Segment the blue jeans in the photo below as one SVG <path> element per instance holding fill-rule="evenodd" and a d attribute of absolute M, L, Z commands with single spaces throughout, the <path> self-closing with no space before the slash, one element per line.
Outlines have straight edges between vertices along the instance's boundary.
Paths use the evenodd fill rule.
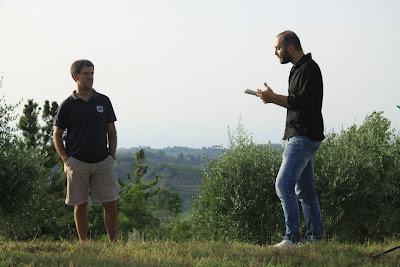
<path fill-rule="evenodd" d="M 319 202 L 315 191 L 314 168 L 314 157 L 320 145 L 321 141 L 315 141 L 303 136 L 295 136 L 290 138 L 286 141 L 285 148 L 283 155 L 283 160 L 275 184 L 276 192 L 281 201 L 281 204 L 284 212 L 286 231 L 284 239 L 290 240 L 294 243 L 299 242 L 301 238 L 300 233 L 300 221 L 298 200 L 300 200 L 305 219 L 306 229 L 306 237 L 309 242 L 323 238 L 323 225 Z"/>

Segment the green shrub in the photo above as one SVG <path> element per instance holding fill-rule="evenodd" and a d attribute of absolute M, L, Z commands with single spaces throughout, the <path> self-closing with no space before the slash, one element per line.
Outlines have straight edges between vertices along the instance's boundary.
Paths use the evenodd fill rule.
<path fill-rule="evenodd" d="M 319 197 L 327 237 L 336 237 L 345 241 L 363 241 L 372 239 L 379 240 L 400 235 L 400 136 L 390 128 L 390 121 L 383 117 L 382 113 L 372 112 L 360 126 L 352 126 L 338 134 L 329 133 L 317 154 L 315 168 L 317 193 Z M 280 203 L 276 195 L 274 183 L 281 161 L 282 150 L 270 145 L 265 146 L 255 145 L 239 124 L 237 135 L 229 135 L 230 149 L 218 159 L 211 161 L 205 170 L 200 192 L 194 207 L 193 224 L 195 236 L 200 239 L 235 240 L 256 243 L 269 243 L 280 236 L 284 231 L 284 221 Z"/>
<path fill-rule="evenodd" d="M 171 240 L 177 242 L 187 241 L 193 239 L 193 235 L 192 224 L 190 220 L 191 219 L 183 218 L 180 218 L 176 219 L 170 231 Z"/>
<path fill-rule="evenodd" d="M 390 128 L 390 121 L 383 117 L 382 113 L 372 112 L 365 120 L 361 126 L 353 126 L 337 134 L 333 133 L 329 134 L 321 147 L 316 160 L 317 192 L 320 196 L 321 206 L 327 235 L 350 241 L 362 241 L 366 239 L 382 239 L 399 232 L 400 218 L 399 206 L 400 148 L 400 138 Z"/>
<path fill-rule="evenodd" d="M 39 238 L 41 234 L 48 236 L 58 232 L 59 219 L 55 210 L 56 204 L 54 196 L 48 192 L 50 192 L 54 184 L 52 180 L 56 175 L 45 167 L 47 160 L 45 156 L 41 152 L 39 148 L 30 146 L 19 138 L 10 123 L 17 118 L 14 114 L 15 106 L 9 105 L 2 99 L 0 99 L 0 197 L 0 236 L 9 239 L 18 239 Z"/>
<path fill-rule="evenodd" d="M 271 241 L 276 233 L 282 231 L 283 217 L 281 207 L 275 192 L 274 181 L 280 166 L 281 156 L 281 151 L 270 145 L 260 146 L 254 144 L 239 124 L 237 135 L 230 135 L 230 149 L 218 159 L 210 162 L 205 172 L 199 196 L 194 207 L 193 221 L 195 236 L 200 239 L 209 239 L 238 240 L 263 244 Z"/>
<path fill-rule="evenodd" d="M 44 158 L 38 150 L 28 147 L 18 139 L 9 124 L 14 117 L 12 113 L 14 108 L 6 104 L 3 99 L 0 99 L 0 197 L 0 216 L 1 220 L 0 231 L 0 235 L 6 238 L 21 239 L 23 238 L 34 237 L 39 228 L 45 209 L 44 205 L 46 196 L 45 191 L 48 184 L 47 178 L 48 172 L 43 166 L 44 162 Z"/>

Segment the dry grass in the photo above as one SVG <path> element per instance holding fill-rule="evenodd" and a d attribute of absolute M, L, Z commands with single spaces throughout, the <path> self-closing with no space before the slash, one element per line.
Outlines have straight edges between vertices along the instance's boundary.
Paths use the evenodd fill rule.
<path fill-rule="evenodd" d="M 399 242 L 376 243 L 363 245 L 344 244 L 333 241 L 327 241 L 301 246 L 291 251 L 279 251 L 270 247 L 239 243 L 209 242 L 183 242 L 179 243 L 165 242 L 119 242 L 113 245 L 106 242 L 88 242 L 84 244 L 65 242 L 52 242 L 33 241 L 29 242 L 4 242 L 0 244 L 0 266 L 94 266 L 98 267 L 105 266 L 400 266 L 400 251 L 396 251 L 378 258 L 371 258 L 375 254 L 398 244 Z"/>

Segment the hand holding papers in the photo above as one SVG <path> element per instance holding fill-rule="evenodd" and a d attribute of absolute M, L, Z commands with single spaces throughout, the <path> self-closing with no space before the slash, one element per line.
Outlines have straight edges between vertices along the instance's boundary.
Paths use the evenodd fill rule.
<path fill-rule="evenodd" d="M 252 95 L 257 96 L 257 92 L 253 90 L 246 88 L 246 91 L 245 89 L 244 93 Z"/>

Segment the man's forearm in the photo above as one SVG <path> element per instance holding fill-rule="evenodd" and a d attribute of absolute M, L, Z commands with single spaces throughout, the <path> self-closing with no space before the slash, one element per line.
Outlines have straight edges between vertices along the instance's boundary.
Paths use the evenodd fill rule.
<path fill-rule="evenodd" d="M 108 136 L 109 146 L 109 153 L 114 157 L 115 157 L 117 144 L 117 136 L 116 131 L 112 131 L 114 132 L 109 132 Z"/>
<path fill-rule="evenodd" d="M 265 90 L 263 91 L 260 89 L 257 90 L 257 96 L 261 98 L 262 99 L 264 103 L 273 103 L 277 105 L 281 106 L 285 108 L 289 108 L 290 104 L 289 106 L 288 98 L 287 96 L 281 95 L 274 93 L 272 89 L 265 83 L 264 82 Z"/>
<path fill-rule="evenodd" d="M 287 96 L 276 94 L 274 93 L 271 98 L 271 102 L 277 105 L 281 106 L 285 108 L 289 108 L 289 104 L 288 101 Z"/>
<path fill-rule="evenodd" d="M 67 157 L 69 157 L 64 146 L 63 142 L 62 141 L 62 137 L 60 136 L 56 136 L 56 134 L 53 138 L 53 140 L 54 146 L 58 154 L 64 162 L 65 161 L 69 158 Z"/>

